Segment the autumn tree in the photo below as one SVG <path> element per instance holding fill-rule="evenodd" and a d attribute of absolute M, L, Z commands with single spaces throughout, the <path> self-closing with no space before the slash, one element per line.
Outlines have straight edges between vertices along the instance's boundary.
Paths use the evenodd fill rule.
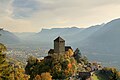
<path fill-rule="evenodd" d="M 120 80 L 120 72 L 116 72 L 118 73 L 116 74 L 117 80 Z"/>
<path fill-rule="evenodd" d="M 49 72 L 46 72 L 41 74 L 41 79 L 44 80 L 52 80 L 52 77 Z"/>
<path fill-rule="evenodd" d="M 17 80 L 28 80 L 29 78 L 29 76 L 25 74 L 25 70 L 22 68 L 20 68 L 16 66 L 16 69 L 14 66 L 14 79 Z"/>
<path fill-rule="evenodd" d="M 0 79 L 3 80 L 9 80 L 7 79 L 11 80 L 15 77 L 11 76 L 11 74 L 13 70 L 12 66 L 10 65 L 9 64 L 6 60 L 6 54 L 3 54 L 3 52 L 7 50 L 5 46 L 1 43 L 0 44 Z"/>
<path fill-rule="evenodd" d="M 4 46 L 1 42 L 0 44 L 0 53 L 2 53 L 6 51 L 7 50 L 6 46 Z"/>
<path fill-rule="evenodd" d="M 15 64 L 7 61 L 9 60 L 6 60 L 6 54 L 4 54 L 4 50 L 5 52 L 7 50 L 5 46 L 4 45 L 0 43 L 0 80 L 28 80 L 29 76 L 28 78 L 28 75 L 24 74 L 25 72 L 23 68 L 17 68 L 19 67 L 15 65 L 17 64 Z"/>
<path fill-rule="evenodd" d="M 42 73 L 41 75 L 36 75 L 36 77 L 32 80 L 52 80 L 52 77 L 49 72 L 44 72 L 46 73 Z"/>
<path fill-rule="evenodd" d="M 70 57 L 74 55 L 74 54 L 73 50 L 69 49 L 68 50 L 67 52 L 66 50 L 66 55 Z"/>
<path fill-rule="evenodd" d="M 41 75 L 36 75 L 34 79 L 32 80 L 41 80 Z"/>
<path fill-rule="evenodd" d="M 77 68 L 75 67 L 77 67 L 76 64 L 76 60 L 72 57 L 70 57 L 65 54 L 54 54 L 51 56 L 47 56 L 42 60 L 40 62 L 36 62 L 36 60 L 34 64 L 32 62 L 32 65 L 28 65 L 29 63 L 27 64 L 26 69 L 28 73 L 30 76 L 30 80 L 32 80 L 36 77 L 37 78 L 38 76 L 36 75 L 41 75 L 41 79 L 43 75 L 45 76 L 46 75 L 47 77 L 48 73 L 45 72 L 49 72 L 51 75 L 53 79 L 65 79 L 71 76 L 75 73 Z M 42 74 L 43 72 L 44 74 Z"/>

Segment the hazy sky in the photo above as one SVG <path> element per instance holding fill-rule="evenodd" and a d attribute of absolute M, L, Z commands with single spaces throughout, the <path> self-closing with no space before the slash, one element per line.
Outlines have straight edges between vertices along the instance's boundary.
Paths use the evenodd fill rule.
<path fill-rule="evenodd" d="M 6 29 L 7 30 L 14 32 L 37 32 L 41 30 L 41 28 L 45 28 L 60 27 L 71 27 L 75 26 L 80 27 L 88 27 L 92 25 L 99 24 L 104 23 L 102 22 L 107 22 L 113 19 L 120 18 L 120 0 L 0 0 L 0 27 L 2 27 Z"/>

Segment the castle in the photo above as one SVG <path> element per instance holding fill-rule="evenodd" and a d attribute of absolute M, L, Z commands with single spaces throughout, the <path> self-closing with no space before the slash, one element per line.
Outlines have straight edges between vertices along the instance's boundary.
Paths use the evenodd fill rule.
<path fill-rule="evenodd" d="M 54 49 L 50 49 L 48 52 L 48 55 L 55 54 L 60 54 L 64 53 L 70 49 L 72 50 L 71 46 L 65 46 L 65 40 L 63 39 L 59 36 L 60 37 L 57 37 L 54 41 Z"/>

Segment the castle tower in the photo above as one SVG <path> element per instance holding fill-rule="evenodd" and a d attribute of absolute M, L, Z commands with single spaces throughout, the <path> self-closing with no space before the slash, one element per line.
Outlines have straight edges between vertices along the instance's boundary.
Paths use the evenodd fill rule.
<path fill-rule="evenodd" d="M 65 40 L 64 40 L 60 37 L 59 37 L 55 39 L 54 42 L 54 53 L 65 53 Z"/>

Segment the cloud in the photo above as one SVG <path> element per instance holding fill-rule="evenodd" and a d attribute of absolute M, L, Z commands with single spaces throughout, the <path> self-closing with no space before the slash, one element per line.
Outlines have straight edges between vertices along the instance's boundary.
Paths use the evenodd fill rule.
<path fill-rule="evenodd" d="M 91 25 L 98 24 L 114 19 L 120 17 L 120 10 L 119 12 L 120 6 L 120 0 L 115 0 L 117 1 L 111 0 L 0 0 L 0 18 L 1 16 L 0 22 L 0 26 L 2 26 L 7 29 L 16 32 L 33 32 L 40 31 L 41 28 L 45 28 L 60 27 L 69 27 L 76 26 L 83 27 L 87 27 Z"/>
<path fill-rule="evenodd" d="M 11 14 L 12 12 L 11 11 L 12 7 L 11 6 L 12 0 L 0 0 L 0 17 L 3 17 Z"/>
<path fill-rule="evenodd" d="M 6 29 L 10 31 L 18 32 L 21 31 L 25 32 L 27 28 L 28 32 L 31 28 L 32 29 L 34 30 L 32 23 L 29 21 L 18 19 L 20 20 L 16 20 L 9 17 L 4 17 L 2 20 L 4 21 L 1 21 L 0 26 L 5 28 Z"/>
<path fill-rule="evenodd" d="M 120 11 L 118 11 L 118 8 L 120 8 L 120 6 L 116 4 L 120 4 L 117 2 L 120 2 L 120 1 L 116 2 L 112 0 L 96 0 L 88 1 L 88 2 L 85 0 L 58 0 L 60 1 L 56 0 L 57 1 L 51 0 L 46 0 L 42 2 L 42 4 L 46 5 L 47 8 L 41 12 L 41 11 L 35 14 L 36 15 L 32 18 L 35 22 L 39 22 L 41 26 L 54 27 L 61 27 L 76 26 L 85 27 L 85 26 L 87 27 L 93 24 L 93 25 L 96 24 L 108 21 L 114 18 L 120 17 L 119 16 Z"/>
<path fill-rule="evenodd" d="M 35 12 L 39 10 L 40 6 L 39 2 L 36 0 L 14 0 L 12 4 L 13 8 L 13 15 L 12 13 L 14 19 L 15 18 L 20 18 L 29 17 Z"/>

